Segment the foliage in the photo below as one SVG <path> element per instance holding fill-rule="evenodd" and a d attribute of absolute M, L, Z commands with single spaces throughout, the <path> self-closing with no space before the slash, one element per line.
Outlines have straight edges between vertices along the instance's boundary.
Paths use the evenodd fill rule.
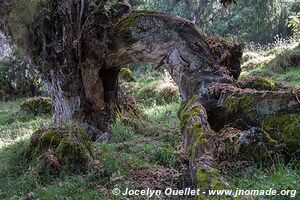
<path fill-rule="evenodd" d="M 271 188 L 278 190 L 290 189 L 291 190 L 296 190 L 297 192 L 293 198 L 297 199 L 299 196 L 298 192 L 300 188 L 299 189 L 300 184 L 299 180 L 300 170 L 299 166 L 293 164 L 283 165 L 283 161 L 274 161 L 276 166 L 272 169 L 263 170 L 259 167 L 251 166 L 245 169 L 239 170 L 233 169 L 229 170 L 229 174 L 230 174 L 232 178 L 231 183 L 231 187 L 235 189 L 237 188 L 247 190 L 245 189 L 267 190 Z M 292 199 L 293 194 L 290 196 L 275 196 L 271 198 L 273 199 L 279 200 L 286 199 Z"/>
<path fill-rule="evenodd" d="M 146 186 L 144 187 L 154 186 L 138 181 L 137 176 L 142 176 L 144 180 L 150 180 L 156 184 L 161 183 L 164 187 L 172 182 L 182 184 L 182 176 L 169 177 L 168 181 L 162 180 L 162 174 L 155 180 L 155 174 L 159 173 L 161 169 L 172 170 L 178 174 L 184 173 L 186 162 L 182 154 L 182 136 L 180 132 L 179 123 L 176 113 L 179 107 L 177 100 L 169 103 L 159 103 L 141 98 L 137 94 L 141 89 L 158 82 L 163 82 L 167 79 L 164 73 L 150 70 L 148 65 L 145 69 L 137 68 L 132 71 L 138 81 L 129 83 L 126 92 L 138 99 L 143 117 L 129 116 L 121 112 L 111 127 L 112 138 L 107 144 L 95 144 L 95 158 L 107 170 L 100 178 L 96 178 L 93 171 L 85 175 L 65 174 L 55 179 L 47 173 L 38 175 L 31 167 L 30 170 L 23 153 L 29 146 L 29 136 L 38 129 L 49 126 L 52 122 L 51 116 L 41 116 L 27 115 L 26 118 L 17 114 L 19 110 L 18 105 L 25 99 L 19 99 L 14 101 L 0 102 L 0 146 L 0 182 L 0 199 L 20 199 L 32 195 L 39 199 L 63 198 L 76 199 L 106 199 L 111 189 L 118 187 L 119 189 Z M 268 189 L 267 186 L 283 189 L 289 188 L 297 189 L 299 174 L 298 168 L 278 164 L 274 172 L 266 172 L 253 166 L 246 167 L 242 175 L 250 177 L 249 181 L 241 175 L 241 171 L 229 171 L 231 187 Z M 137 174 L 140 170 L 143 174 Z M 203 180 L 207 178 L 202 175 Z"/>
<path fill-rule="evenodd" d="M 33 67 L 16 51 L 14 51 L 14 54 L 7 57 L 0 61 L 0 81 L 3 86 L 0 90 L 0 99 L 4 100 L 14 98 L 26 97 L 35 96 L 43 93 L 43 84 L 38 76 L 35 72 Z"/>
<path fill-rule="evenodd" d="M 269 46 L 265 47 L 261 46 L 252 47 L 248 48 L 244 54 L 243 59 L 244 61 L 242 65 L 243 73 L 242 71 L 241 79 L 244 79 L 248 77 L 259 76 L 281 83 L 287 84 L 293 86 L 299 87 L 299 76 L 300 72 L 299 68 L 300 64 L 299 53 L 300 48 L 299 41 L 293 38 L 289 40 L 280 40 L 274 45 Z"/>
<path fill-rule="evenodd" d="M 297 15 L 291 16 L 289 17 L 288 26 L 289 27 L 291 28 L 294 34 L 294 35 L 299 36 L 300 36 L 300 12 L 298 12 Z"/>
<path fill-rule="evenodd" d="M 274 0 L 237 1 L 237 5 L 231 5 L 225 8 L 218 1 L 206 0 L 175 0 L 152 1 L 144 0 L 144 4 L 140 4 L 140 8 L 160 11 L 169 13 L 183 17 L 195 22 L 203 32 L 211 34 L 218 34 L 223 36 L 230 35 L 235 36 L 243 41 L 249 42 L 251 41 L 263 43 L 265 44 L 274 41 L 274 36 L 279 35 L 282 37 L 286 37 L 291 35 L 291 31 L 286 25 L 286 21 L 290 15 L 292 15 L 299 10 L 299 4 L 297 0 L 286 0 L 288 1 Z"/>
<path fill-rule="evenodd" d="M 28 34 L 30 27 L 33 23 L 39 16 L 40 15 L 42 10 L 39 7 L 40 5 L 46 1 L 47 0 L 12 0 L 14 1 L 13 6 L 12 12 L 11 12 L 9 17 L 11 22 L 11 31 L 16 42 L 18 44 L 23 47 L 27 47 Z"/>

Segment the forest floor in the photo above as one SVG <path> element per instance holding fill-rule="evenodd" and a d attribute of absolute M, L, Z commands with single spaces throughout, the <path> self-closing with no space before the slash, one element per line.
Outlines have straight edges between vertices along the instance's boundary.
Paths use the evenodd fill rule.
<path fill-rule="evenodd" d="M 182 144 L 183 138 L 180 132 L 177 111 L 180 105 L 180 99 L 177 89 L 168 74 L 163 71 L 153 71 L 148 63 L 133 69 L 133 74 L 136 80 L 130 82 L 122 80 L 123 91 L 134 98 L 136 102 L 137 113 L 123 112 L 118 113 L 117 119 L 111 127 L 112 137 L 108 143 L 102 144 L 95 144 L 96 156 L 106 169 L 107 174 L 99 178 L 94 177 L 90 174 L 80 175 L 62 174 L 56 178 L 37 175 L 33 168 L 29 166 L 24 157 L 24 153 L 30 142 L 30 135 L 36 130 L 42 127 L 46 127 L 54 123 L 51 115 L 25 115 L 19 112 L 19 104 L 26 99 L 19 99 L 11 101 L 0 102 L 0 199 L 111 199 L 122 199 L 121 197 L 113 196 L 110 191 L 114 188 L 119 188 L 123 191 L 127 188 L 147 188 L 164 189 L 168 187 L 181 188 L 188 186 L 188 182 L 185 177 L 187 165 L 187 160 L 183 153 Z M 288 60 L 294 60 L 291 55 L 299 55 L 300 47 L 291 42 L 287 45 L 279 45 L 266 49 L 247 50 L 244 56 L 242 79 L 251 76 L 262 76 L 300 88 L 300 65 L 288 66 Z M 274 160 L 274 165 L 270 168 L 263 168 L 256 164 L 250 164 L 242 169 L 233 168 L 227 171 L 230 189 L 246 189 L 267 190 L 271 188 L 297 190 L 300 194 L 300 169 L 299 162 L 291 162 L 287 164 L 279 160 Z M 281 195 L 272 199 L 285 199 Z M 231 199 L 231 197 L 222 197 L 222 199 Z M 271 199 L 265 198 L 261 197 L 258 199 Z"/>

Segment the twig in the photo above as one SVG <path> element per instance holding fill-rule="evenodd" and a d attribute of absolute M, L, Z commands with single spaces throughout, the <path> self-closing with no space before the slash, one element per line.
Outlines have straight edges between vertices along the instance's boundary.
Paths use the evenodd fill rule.
<path fill-rule="evenodd" d="M 292 92 L 295 96 L 298 103 L 300 104 L 300 100 L 297 94 L 293 89 Z"/>

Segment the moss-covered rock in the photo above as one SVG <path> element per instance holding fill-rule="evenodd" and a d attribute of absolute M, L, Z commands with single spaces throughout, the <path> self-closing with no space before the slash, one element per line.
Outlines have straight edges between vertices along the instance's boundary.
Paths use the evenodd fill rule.
<path fill-rule="evenodd" d="M 119 76 L 121 80 L 128 82 L 136 82 L 136 80 L 133 75 L 132 71 L 128 68 L 121 68 L 120 73 L 119 71 Z"/>
<path fill-rule="evenodd" d="M 21 111 L 25 112 L 26 113 L 37 115 L 42 114 L 50 114 L 52 111 L 52 102 L 51 98 L 47 97 L 36 97 L 28 99 L 20 104 Z"/>
<path fill-rule="evenodd" d="M 94 155 L 92 143 L 90 141 L 86 132 L 81 128 L 75 125 L 62 125 L 55 127 L 50 127 L 45 129 L 41 129 L 35 132 L 31 138 L 31 143 L 26 154 L 29 161 L 34 167 L 38 173 L 50 172 L 50 174 L 56 174 L 62 170 L 68 171 L 72 173 L 83 173 L 88 171 L 89 164 L 93 159 Z"/>
<path fill-rule="evenodd" d="M 262 123 L 262 128 L 272 136 L 270 137 L 272 137 L 277 140 L 288 149 L 292 151 L 295 151 L 300 150 L 300 115 L 298 114 L 288 114 L 280 116 L 275 116 L 264 119 Z"/>

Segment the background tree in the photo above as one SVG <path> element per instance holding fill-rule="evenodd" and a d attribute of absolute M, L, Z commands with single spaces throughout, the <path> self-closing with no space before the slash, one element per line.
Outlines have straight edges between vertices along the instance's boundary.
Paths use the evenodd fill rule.
<path fill-rule="evenodd" d="M 217 34 L 223 36 L 229 35 L 234 36 L 245 42 L 256 42 L 264 44 L 274 41 L 274 36 L 279 35 L 282 37 L 286 37 L 291 36 L 291 29 L 286 27 L 286 21 L 290 15 L 294 15 L 300 9 L 298 0 L 289 0 L 285 1 L 281 0 L 272 0 L 242 1 L 244 0 L 236 1 L 238 4 L 232 4 L 225 9 L 218 1 L 204 0 L 174 0 L 152 1 L 145 1 L 139 4 L 139 8 L 144 8 L 152 10 L 157 10 L 186 18 L 192 21 L 195 21 L 196 25 L 204 32 L 210 34 Z"/>

